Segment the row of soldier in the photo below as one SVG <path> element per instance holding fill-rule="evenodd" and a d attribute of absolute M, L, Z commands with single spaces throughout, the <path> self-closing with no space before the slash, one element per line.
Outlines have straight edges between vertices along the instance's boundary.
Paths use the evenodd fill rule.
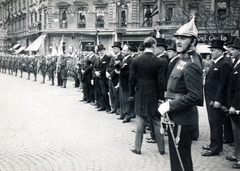
<path fill-rule="evenodd" d="M 57 74 L 58 86 L 63 86 L 61 87 L 66 88 L 67 79 L 68 75 L 68 71 L 69 69 L 67 63 L 67 58 L 64 56 L 56 57 L 58 56 L 52 56 L 47 58 L 44 56 L 27 56 L 18 55 L 14 56 L 1 56 L 0 59 L 0 72 L 4 73 L 8 73 L 8 74 L 17 76 L 19 71 L 20 73 L 20 78 L 24 77 L 23 76 L 24 71 L 25 72 L 27 73 L 27 78 L 29 81 L 32 73 L 34 77 L 34 81 L 37 81 L 37 77 L 39 72 L 42 76 L 42 84 L 45 84 L 45 80 L 47 75 L 51 81 L 51 85 L 55 85 L 54 80 L 55 75 Z M 71 70 L 74 71 L 73 67 Z"/>

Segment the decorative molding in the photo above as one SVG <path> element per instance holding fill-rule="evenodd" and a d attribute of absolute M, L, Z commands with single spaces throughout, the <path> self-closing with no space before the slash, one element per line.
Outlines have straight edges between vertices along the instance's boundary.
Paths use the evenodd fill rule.
<path fill-rule="evenodd" d="M 56 4 L 58 8 L 65 8 L 70 6 L 70 4 L 66 2 L 60 2 Z"/>
<path fill-rule="evenodd" d="M 76 6 L 88 6 L 88 3 L 83 2 L 79 1 L 75 1 L 74 4 Z"/>

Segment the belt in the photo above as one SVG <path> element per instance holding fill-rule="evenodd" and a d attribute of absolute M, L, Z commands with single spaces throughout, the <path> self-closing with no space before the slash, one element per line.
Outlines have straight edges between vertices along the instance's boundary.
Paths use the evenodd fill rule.
<path fill-rule="evenodd" d="M 164 97 L 167 99 L 178 99 L 184 95 L 185 94 L 179 93 L 175 93 L 167 92 L 165 91 L 164 93 Z"/>

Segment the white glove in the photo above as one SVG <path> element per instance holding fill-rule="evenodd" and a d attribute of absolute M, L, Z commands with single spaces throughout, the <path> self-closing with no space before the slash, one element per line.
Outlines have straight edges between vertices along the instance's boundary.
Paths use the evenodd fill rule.
<path fill-rule="evenodd" d="M 158 109 L 159 113 L 162 115 L 163 115 L 169 111 L 170 109 L 170 107 L 169 100 L 161 104 L 160 105 Z"/>
<path fill-rule="evenodd" d="M 120 70 L 116 69 L 115 70 L 116 74 L 120 74 Z"/>
<path fill-rule="evenodd" d="M 91 79 L 91 85 L 94 85 L 94 81 L 95 80 Z"/>
<path fill-rule="evenodd" d="M 106 77 L 109 78 L 110 76 L 109 72 L 106 72 Z"/>

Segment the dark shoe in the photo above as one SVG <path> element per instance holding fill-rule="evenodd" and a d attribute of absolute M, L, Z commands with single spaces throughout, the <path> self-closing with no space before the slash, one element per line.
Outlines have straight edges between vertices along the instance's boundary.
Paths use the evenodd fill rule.
<path fill-rule="evenodd" d="M 104 111 L 107 110 L 103 107 L 101 107 L 97 110 L 100 111 Z"/>
<path fill-rule="evenodd" d="M 215 156 L 219 155 L 219 153 L 210 151 L 204 151 L 206 152 L 202 152 L 202 156 Z"/>
<path fill-rule="evenodd" d="M 110 109 L 106 109 L 106 111 L 108 114 L 112 111 Z"/>
<path fill-rule="evenodd" d="M 123 123 L 127 123 L 131 121 L 130 118 L 126 117 L 125 119 L 124 117 Z"/>
<path fill-rule="evenodd" d="M 135 133 L 136 131 L 136 129 L 132 129 L 131 131 Z M 146 134 L 146 130 L 145 129 L 143 133 Z"/>
<path fill-rule="evenodd" d="M 225 144 L 232 143 L 232 141 L 226 140 L 224 138 L 223 143 Z"/>
<path fill-rule="evenodd" d="M 160 151 L 160 154 L 163 155 L 165 154 L 165 151 Z"/>
<path fill-rule="evenodd" d="M 84 103 L 91 103 L 91 101 L 87 100 L 89 101 L 84 101 Z"/>
<path fill-rule="evenodd" d="M 236 163 L 232 165 L 232 168 L 239 169 L 240 169 L 240 163 Z"/>
<path fill-rule="evenodd" d="M 226 159 L 230 161 L 234 161 L 235 162 L 236 161 L 237 163 L 237 158 L 234 156 L 227 156 Z"/>
<path fill-rule="evenodd" d="M 203 144 L 202 149 L 206 150 L 209 150 L 210 149 L 210 145 L 204 145 Z"/>
<path fill-rule="evenodd" d="M 148 143 L 157 143 L 157 141 L 152 139 L 145 141 Z"/>
<path fill-rule="evenodd" d="M 116 119 L 120 120 L 123 120 L 125 118 L 120 117 Z"/>
<path fill-rule="evenodd" d="M 115 111 L 117 110 L 111 110 L 110 113 L 112 113 L 112 114 L 117 112 Z"/>
<path fill-rule="evenodd" d="M 83 102 L 88 101 L 85 99 L 83 99 L 78 101 Z"/>
<path fill-rule="evenodd" d="M 141 151 L 137 151 L 133 146 L 131 149 L 131 151 L 136 154 L 141 154 Z"/>

